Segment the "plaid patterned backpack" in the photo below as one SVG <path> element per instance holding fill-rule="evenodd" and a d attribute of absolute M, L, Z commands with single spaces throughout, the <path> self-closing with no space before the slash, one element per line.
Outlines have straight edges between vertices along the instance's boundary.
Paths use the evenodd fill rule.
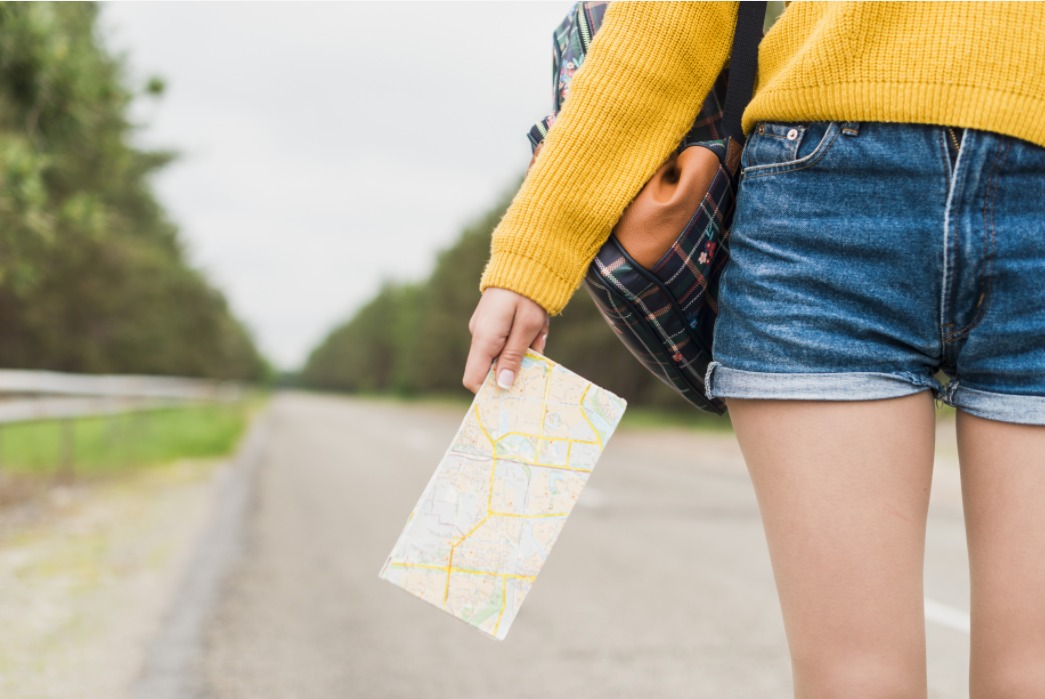
<path fill-rule="evenodd" d="M 726 409 L 721 399 L 708 399 L 705 394 L 705 375 L 711 359 L 712 332 L 717 313 L 717 279 L 728 259 L 728 235 L 733 213 L 740 154 L 744 140 L 739 118 L 752 93 L 766 2 L 742 2 L 730 62 L 716 80 L 690 130 L 671 159 L 653 178 L 666 176 L 677 182 L 680 168 L 699 168 L 696 197 L 692 191 L 672 218 L 681 222 L 651 240 L 649 221 L 633 221 L 642 218 L 644 189 L 629 207 L 586 271 L 584 284 L 598 308 L 623 343 L 645 367 L 699 409 L 721 415 Z M 555 113 L 530 128 L 529 137 L 535 156 L 568 94 L 572 75 L 579 69 L 606 12 L 607 2 L 579 2 L 555 31 L 553 55 Z M 706 150 L 687 151 L 694 147 Z"/>

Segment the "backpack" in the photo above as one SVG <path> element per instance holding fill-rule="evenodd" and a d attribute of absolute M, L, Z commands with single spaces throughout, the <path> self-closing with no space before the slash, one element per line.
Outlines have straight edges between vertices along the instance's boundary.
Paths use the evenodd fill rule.
<path fill-rule="evenodd" d="M 766 2 L 740 2 L 735 40 L 729 64 L 716 79 L 690 129 L 668 162 L 654 176 L 662 187 L 679 182 L 679 169 L 701 167 L 699 189 L 671 202 L 673 216 L 664 217 L 663 205 L 646 195 L 650 182 L 630 205 L 589 266 L 582 282 L 602 315 L 630 352 L 651 372 L 698 409 L 720 415 L 727 411 L 723 400 L 706 398 L 705 383 L 717 310 L 718 277 L 728 260 L 728 238 L 735 201 L 740 152 L 744 141 L 739 118 L 752 92 Z M 553 51 L 554 112 L 531 128 L 528 135 L 535 157 L 569 93 L 572 77 L 581 66 L 604 17 L 609 2 L 578 2 L 554 32 Z M 658 221 L 667 218 L 685 222 L 676 227 L 652 226 L 642 219 L 650 207 L 659 209 Z M 686 152 L 693 147 L 707 149 L 703 152 Z M 732 65 L 735 74 L 732 84 L 728 76 Z M 699 163 L 689 155 L 700 155 Z"/>

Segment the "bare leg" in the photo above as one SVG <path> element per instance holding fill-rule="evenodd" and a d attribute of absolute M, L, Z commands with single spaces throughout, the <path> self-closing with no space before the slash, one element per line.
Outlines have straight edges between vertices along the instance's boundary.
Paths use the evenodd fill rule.
<path fill-rule="evenodd" d="M 957 426 L 966 527 L 970 558 L 972 639 L 971 644 L 970 692 L 971 699 L 1033 699 L 1045 697 L 1045 427 L 1017 425 L 983 419 L 958 411 Z"/>
<path fill-rule="evenodd" d="M 755 489 L 763 521 L 791 655 L 796 698 L 914 699 L 927 697 L 923 579 L 925 530 L 935 442 L 933 401 L 928 391 L 887 400 L 840 402 L 727 399 L 728 407 Z"/>

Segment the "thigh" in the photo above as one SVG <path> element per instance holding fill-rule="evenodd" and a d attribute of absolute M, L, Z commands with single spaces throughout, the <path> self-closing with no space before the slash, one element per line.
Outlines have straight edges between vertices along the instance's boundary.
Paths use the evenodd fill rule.
<path fill-rule="evenodd" d="M 834 402 L 727 399 L 729 412 L 755 487 L 779 595 L 794 669 L 796 696 L 925 696 L 925 647 L 923 573 L 925 528 L 932 471 L 934 439 L 934 406 L 929 392 L 904 397 L 871 401 Z"/>
<path fill-rule="evenodd" d="M 1045 426 L 1018 425 L 984 419 L 958 411 L 958 439 L 971 577 L 972 656 L 970 685 L 973 698 L 1045 696 L 1045 506 Z"/>

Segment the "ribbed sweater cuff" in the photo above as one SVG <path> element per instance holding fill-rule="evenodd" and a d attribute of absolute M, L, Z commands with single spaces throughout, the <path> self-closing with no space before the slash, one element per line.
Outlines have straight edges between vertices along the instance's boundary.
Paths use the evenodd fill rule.
<path fill-rule="evenodd" d="M 535 301 L 552 315 L 559 315 L 580 283 L 580 279 L 574 281 L 565 279 L 557 272 L 540 261 L 509 251 L 500 251 L 489 259 L 480 281 L 480 292 L 489 287 L 505 288 L 521 294 Z"/>

